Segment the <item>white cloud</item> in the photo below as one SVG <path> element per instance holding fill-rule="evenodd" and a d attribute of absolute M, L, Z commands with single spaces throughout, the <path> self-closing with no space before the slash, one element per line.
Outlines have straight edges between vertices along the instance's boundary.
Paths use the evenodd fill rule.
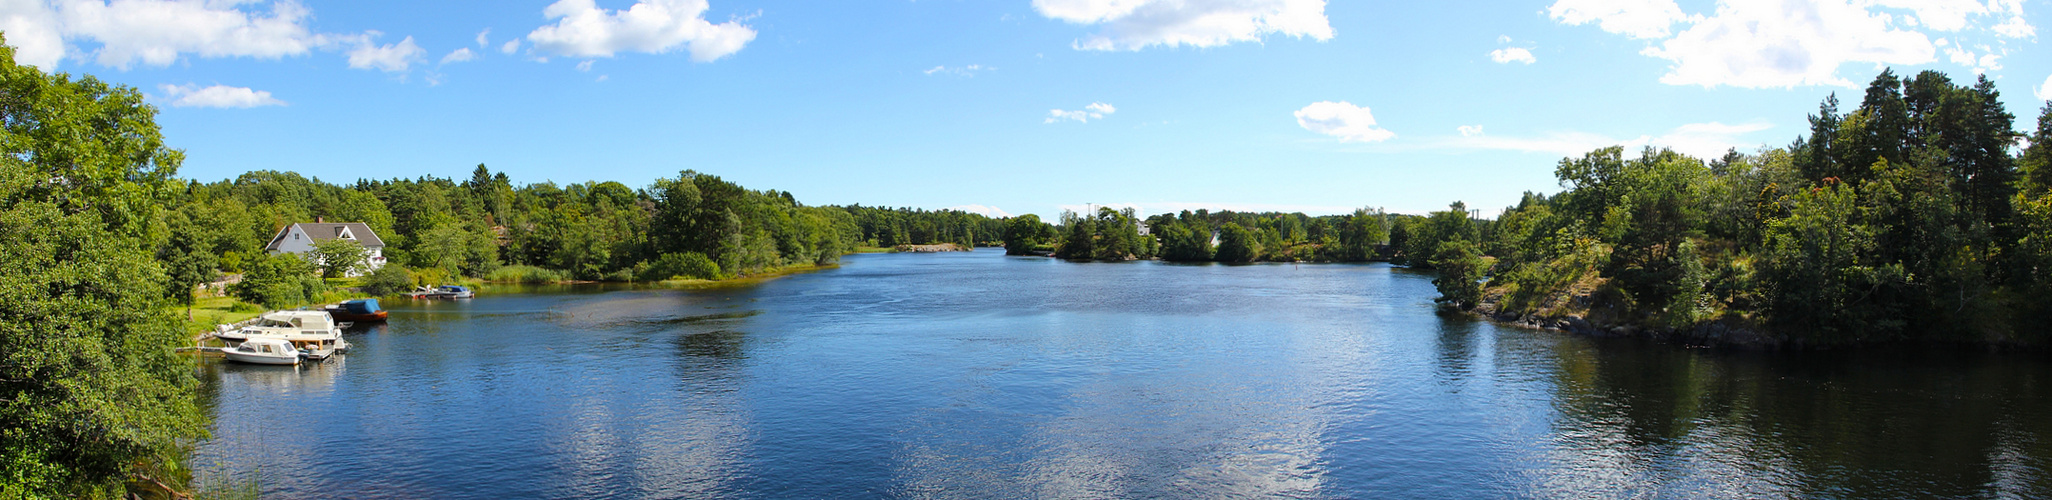
<path fill-rule="evenodd" d="M 489 34 L 492 30 L 489 28 L 485 28 L 475 36 L 475 40 L 480 49 L 488 47 L 489 43 Z"/>
<path fill-rule="evenodd" d="M 1485 136 L 1479 133 L 1469 135 L 1463 126 L 1463 137 L 1451 137 L 1431 142 L 1430 146 L 1464 149 L 1487 149 L 1550 153 L 1565 156 L 1577 156 L 1602 147 L 1623 146 L 1629 154 L 1644 146 L 1663 147 L 1698 158 L 1707 159 L 1720 157 L 1730 149 L 1749 150 L 1761 145 L 1765 141 L 1743 139 L 1749 134 L 1769 129 L 1771 125 L 1759 122 L 1735 125 L 1728 125 L 1716 122 L 1683 125 L 1663 135 L 1655 136 L 1644 135 L 1629 139 L 1619 139 L 1603 135 L 1580 132 L 1559 132 L 1536 137 Z"/>
<path fill-rule="evenodd" d="M 126 70 L 138 62 L 152 66 L 169 66 L 183 54 L 196 54 L 202 57 L 251 57 L 269 59 L 305 54 L 324 42 L 307 28 L 308 10 L 293 1 L 274 2 L 267 13 L 240 9 L 246 1 L 154 0 L 54 0 L 0 0 L 0 30 L 4 30 L 9 44 L 18 47 L 17 62 L 53 70 L 64 59 L 91 55 L 98 64 Z M 97 50 L 67 45 L 66 41 L 98 43 Z"/>
<path fill-rule="evenodd" d="M 1330 40 L 1335 34 L 1324 12 L 1326 0 L 1033 0 L 1033 7 L 1043 16 L 1076 24 L 1103 25 L 1100 32 L 1075 41 L 1072 47 L 1083 50 L 1138 50 L 1152 45 L 1211 47 L 1237 42 L 1257 41 L 1269 34 L 1308 37 L 1321 41 Z"/>
<path fill-rule="evenodd" d="M 1670 34 L 1670 27 L 1675 23 L 1684 21 L 1688 18 L 1672 0 L 1560 0 L 1547 8 L 1548 15 L 1563 24 L 1578 25 L 1594 22 L 1605 31 L 1641 39 L 1664 38 Z"/>
<path fill-rule="evenodd" d="M 1375 127 L 1376 121 L 1367 107 L 1356 106 L 1344 101 L 1339 102 L 1321 101 L 1307 106 L 1293 113 L 1299 125 L 1305 129 L 1314 132 L 1335 137 L 1344 142 L 1379 142 L 1395 137 L 1394 133 L 1385 129 Z"/>
<path fill-rule="evenodd" d="M 1556 21 L 1577 25 L 1596 21 L 1605 31 L 1654 40 L 1640 53 L 1672 62 L 1669 71 L 1659 79 L 1665 84 L 1762 88 L 1818 85 L 1853 86 L 1837 72 L 1845 64 L 1911 65 L 1935 62 L 1944 43 L 1925 32 L 1966 33 L 1985 31 L 2005 39 L 2031 37 L 2036 31 L 2022 16 L 2022 0 L 1825 0 L 1719 0 L 1711 15 L 1686 15 L 1670 0 L 1558 0 L 1547 10 Z M 2009 52 L 2005 41 L 1970 53 L 1963 47 L 1947 48 L 1947 60 L 1981 73 L 2002 67 L 1998 60 Z M 1678 33 L 1672 32 L 1676 24 L 1685 26 Z"/>
<path fill-rule="evenodd" d="M 466 62 L 476 59 L 476 53 L 468 48 L 459 48 L 446 55 L 440 60 L 439 64 L 446 64 L 454 62 Z"/>
<path fill-rule="evenodd" d="M 1969 15 L 1986 15 L 1989 11 L 1987 6 L 1973 0 L 1879 0 L 1879 4 L 1884 6 L 1909 10 L 1915 15 L 1905 19 L 1905 23 L 1915 23 L 1939 31 L 1957 31 L 1967 27 Z"/>
<path fill-rule="evenodd" d="M 995 218 L 1012 217 L 1010 213 L 997 207 L 977 204 L 970 204 L 947 207 L 944 209 L 963 212 L 980 214 L 989 217 Z"/>
<path fill-rule="evenodd" d="M 1498 63 L 1520 62 L 1528 65 L 1536 62 L 1536 58 L 1527 49 L 1514 47 L 1494 50 L 1490 54 L 1491 59 Z"/>
<path fill-rule="evenodd" d="M 253 90 L 245 87 L 232 87 L 218 84 L 209 87 L 201 88 L 195 85 L 162 85 L 160 88 L 170 100 L 173 107 L 246 108 L 264 106 L 283 106 L 287 103 L 273 97 L 270 92 Z"/>
<path fill-rule="evenodd" d="M 1977 47 L 1985 52 L 1977 57 L 1974 52 L 1959 46 L 1950 46 L 1943 49 L 1949 61 L 1972 69 L 1977 74 L 1984 74 L 1989 71 L 2002 69 L 2000 62 L 2000 55 L 1986 52 L 1990 49 L 1986 46 Z M 1944 40 L 1940 39 L 1939 46 L 1945 46 Z"/>
<path fill-rule="evenodd" d="M 587 72 L 593 67 L 594 60 L 586 60 L 577 64 L 575 68 L 578 71 L 583 72 Z"/>
<path fill-rule="evenodd" d="M 503 54 L 513 54 L 518 51 L 522 43 L 521 39 L 516 38 L 508 41 L 501 45 L 500 50 Z"/>
<path fill-rule="evenodd" d="M 2052 75 L 2048 75 L 2042 84 L 2033 89 L 2034 96 L 2041 101 L 2052 101 Z"/>
<path fill-rule="evenodd" d="M 1457 127 L 1458 132 L 1465 137 L 1470 137 L 1480 135 L 1483 133 L 1483 125 L 1465 125 Z"/>
<path fill-rule="evenodd" d="M 612 57 L 616 52 L 629 51 L 662 54 L 684 46 L 695 62 L 709 62 L 737 52 L 756 37 L 757 32 L 736 20 L 714 25 L 702 17 L 709 7 L 706 0 L 643 0 L 624 10 L 613 11 L 597 7 L 592 0 L 559 0 L 542 11 L 547 18 L 559 20 L 554 24 L 540 27 L 526 36 L 537 50 L 564 56 L 583 57 Z"/>
<path fill-rule="evenodd" d="M 406 72 L 411 64 L 424 60 L 426 51 L 417 45 L 410 35 L 397 44 L 377 45 L 371 40 L 382 34 L 374 31 L 354 38 L 351 43 L 356 47 L 346 52 L 349 66 L 356 69 L 375 69 L 387 72 Z"/>
<path fill-rule="evenodd" d="M 1049 116 L 1045 118 L 1043 123 L 1052 123 L 1069 120 L 1086 123 L 1093 119 L 1099 119 L 1116 112 L 1116 108 L 1111 105 L 1100 102 L 1094 102 L 1080 110 L 1068 111 L 1060 109 L 1051 110 Z"/>
<path fill-rule="evenodd" d="M 969 65 L 956 67 L 942 66 L 938 66 L 922 71 L 925 74 L 930 76 L 938 74 L 965 77 L 974 77 L 978 72 L 994 71 L 998 68 L 984 66 L 977 64 L 971 64 Z"/>
<path fill-rule="evenodd" d="M 1641 53 L 1673 61 L 1673 67 L 1659 80 L 1672 85 L 1731 86 L 1754 88 L 1806 85 L 1852 85 L 1836 74 L 1839 67 L 1850 62 L 1906 65 L 1928 63 L 1936 58 L 1932 41 L 1920 32 L 1895 29 L 1887 13 L 1874 13 L 1843 0 L 1725 0 L 1714 14 L 1657 46 L 1648 47 Z"/>

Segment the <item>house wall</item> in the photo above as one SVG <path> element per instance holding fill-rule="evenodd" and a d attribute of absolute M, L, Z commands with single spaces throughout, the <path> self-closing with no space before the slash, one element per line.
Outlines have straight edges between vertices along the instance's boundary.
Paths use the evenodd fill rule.
<path fill-rule="evenodd" d="M 306 254 L 314 249 L 313 245 L 314 241 L 303 230 L 299 225 L 295 224 L 286 228 L 287 234 L 278 244 L 278 249 L 271 252 L 272 254 L 285 253 L 299 254 L 303 257 L 311 258 Z M 368 248 L 367 269 L 362 271 L 366 272 L 377 269 L 383 266 L 386 260 L 382 254 L 382 247 Z M 350 277 L 359 276 L 364 273 L 351 273 Z"/>

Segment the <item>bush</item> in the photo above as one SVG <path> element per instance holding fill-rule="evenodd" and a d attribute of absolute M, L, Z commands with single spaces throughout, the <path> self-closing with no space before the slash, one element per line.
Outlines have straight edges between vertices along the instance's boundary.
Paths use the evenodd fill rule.
<path fill-rule="evenodd" d="M 231 296 L 247 302 L 257 303 L 274 309 L 298 306 L 318 299 L 327 288 L 326 284 L 317 276 L 315 266 L 294 254 L 260 255 L 252 258 L 242 281 L 228 287 L 228 292 Z"/>
<path fill-rule="evenodd" d="M 387 265 L 374 270 L 361 280 L 361 290 L 368 294 L 375 296 L 384 296 L 391 295 L 406 291 L 411 288 L 413 281 L 411 274 L 405 266 L 395 265 Z"/>
<path fill-rule="evenodd" d="M 664 254 L 657 259 L 649 263 L 641 278 L 646 281 L 659 281 L 673 279 L 717 279 L 723 276 L 719 265 L 701 253 L 694 252 Z"/>
<path fill-rule="evenodd" d="M 510 283 L 553 283 L 567 280 L 567 276 L 564 272 L 526 265 L 512 265 L 500 267 L 487 276 L 488 281 Z"/>

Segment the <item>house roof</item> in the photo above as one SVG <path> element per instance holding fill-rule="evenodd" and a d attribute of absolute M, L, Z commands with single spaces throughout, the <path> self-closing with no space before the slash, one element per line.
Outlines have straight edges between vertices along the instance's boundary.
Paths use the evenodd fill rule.
<path fill-rule="evenodd" d="M 353 237 L 366 248 L 380 248 L 385 246 L 380 237 L 366 224 L 358 222 L 334 223 L 317 222 L 319 223 L 299 223 L 281 228 L 266 247 L 266 251 L 277 250 L 292 228 L 297 226 L 314 242 L 336 239 L 345 233 Z"/>

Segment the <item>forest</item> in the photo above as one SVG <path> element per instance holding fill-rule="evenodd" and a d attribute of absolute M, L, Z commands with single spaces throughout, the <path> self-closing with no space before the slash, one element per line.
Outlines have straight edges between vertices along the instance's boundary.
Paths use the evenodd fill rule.
<path fill-rule="evenodd" d="M 1770 342 L 1806 345 L 1915 341 L 2043 345 L 2052 329 L 2052 170 L 2052 103 L 2041 110 L 2033 133 L 2019 134 L 1993 83 L 1984 77 L 1964 85 L 1935 70 L 1904 78 L 1885 70 L 1872 81 L 1853 110 L 1842 112 L 1833 94 L 1809 118 L 1809 132 L 1785 147 L 1704 160 L 1650 147 L 1631 157 L 1616 146 L 1560 161 L 1555 173 L 1564 190 L 1553 195 L 1529 194 L 1492 220 L 1477 219 L 1460 203 L 1425 217 L 1403 219 L 1391 230 L 1398 261 L 1438 271 L 1441 301 L 1458 310 L 1481 307 L 1504 319 L 1578 315 L 1597 325 L 1685 334 L 1714 325 L 1762 332 Z"/>

